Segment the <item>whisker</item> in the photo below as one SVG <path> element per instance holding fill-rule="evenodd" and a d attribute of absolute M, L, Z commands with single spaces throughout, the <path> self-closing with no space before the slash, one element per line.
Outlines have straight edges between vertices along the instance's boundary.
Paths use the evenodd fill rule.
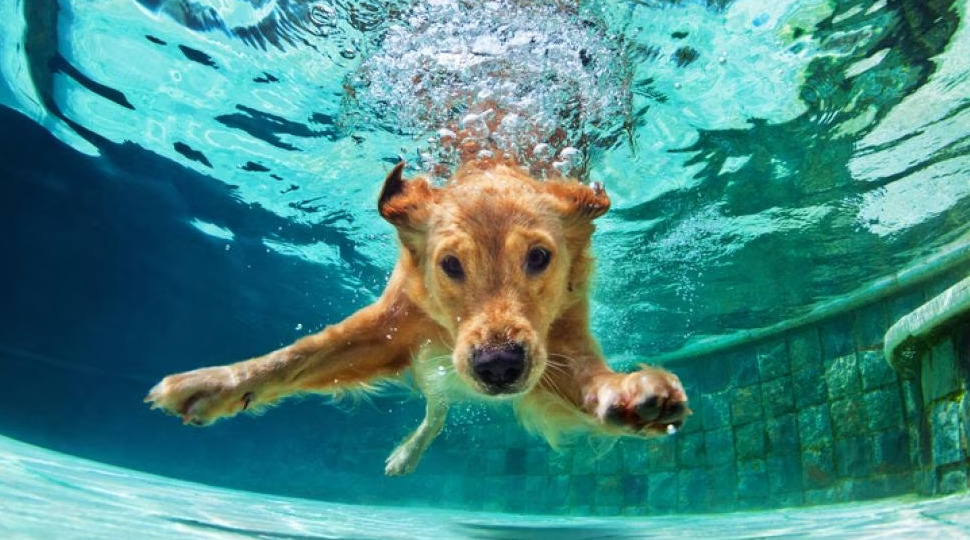
<path fill-rule="evenodd" d="M 454 344 L 449 344 L 448 340 L 444 338 L 446 337 L 442 333 L 442 328 L 438 327 L 437 330 L 438 338 L 441 344 L 451 352 L 454 352 L 455 346 Z"/>
<path fill-rule="evenodd" d="M 550 377 L 548 373 L 544 373 L 540 379 L 540 381 L 545 383 L 553 392 L 553 393 L 562 398 L 565 398 L 565 395 L 554 378 Z"/>

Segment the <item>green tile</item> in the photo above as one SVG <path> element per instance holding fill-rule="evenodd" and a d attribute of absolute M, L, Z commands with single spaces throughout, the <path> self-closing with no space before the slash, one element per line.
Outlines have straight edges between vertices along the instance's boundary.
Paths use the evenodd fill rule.
<path fill-rule="evenodd" d="M 903 427 L 903 407 L 899 389 L 895 386 L 865 393 L 863 397 L 868 423 L 868 429 L 873 432 L 899 428 Z"/>
<path fill-rule="evenodd" d="M 629 438 L 621 440 L 618 444 L 622 447 L 623 467 L 624 471 L 629 474 L 641 474 L 648 471 L 648 465 L 649 453 L 648 446 L 652 442 L 644 439 L 638 439 Z"/>
<path fill-rule="evenodd" d="M 619 475 L 611 475 L 607 476 L 597 476 L 596 481 L 595 505 L 598 509 L 609 508 L 618 508 L 622 506 L 624 500 L 623 489 L 623 477 Z M 611 513 L 619 513 L 618 510 Z"/>
<path fill-rule="evenodd" d="M 825 403 L 828 397 L 825 382 L 824 371 L 820 363 L 807 365 L 802 369 L 795 370 L 793 365 L 792 381 L 796 407 L 800 409 Z"/>
<path fill-rule="evenodd" d="M 828 487 L 833 484 L 836 478 L 835 466 L 833 453 L 831 447 L 805 451 L 802 455 L 802 481 L 806 489 L 815 489 Z"/>
<path fill-rule="evenodd" d="M 830 403 L 830 413 L 831 423 L 834 428 L 834 433 L 837 438 L 847 438 L 857 436 L 868 432 L 867 428 L 868 424 L 865 412 L 865 406 L 862 400 L 857 399 L 846 399 L 838 401 L 834 401 Z"/>
<path fill-rule="evenodd" d="M 729 426 L 731 422 L 731 402 L 729 390 L 710 394 L 705 394 L 701 396 L 700 409 L 704 429 L 716 429 Z"/>
<path fill-rule="evenodd" d="M 932 439 L 932 454 L 934 465 L 939 466 L 957 462 L 963 460 L 965 456 L 961 447 L 960 421 L 959 414 L 960 404 L 950 401 L 942 401 L 933 404 L 932 409 L 931 435 Z"/>
<path fill-rule="evenodd" d="M 734 448 L 734 431 L 730 428 L 724 428 L 722 429 L 705 432 L 705 443 L 707 463 L 713 465 L 721 464 L 719 465 L 734 463 L 735 459 Z"/>
<path fill-rule="evenodd" d="M 789 335 L 788 345 L 790 364 L 792 373 L 803 371 L 811 371 L 820 370 L 821 364 L 821 345 L 819 339 L 818 332 L 816 327 L 810 327 L 793 332 Z"/>
<path fill-rule="evenodd" d="M 731 397 L 731 415 L 733 425 L 737 426 L 764 419 L 762 403 L 762 394 L 760 385 L 754 385 L 733 389 Z"/>
<path fill-rule="evenodd" d="M 648 480 L 648 488 L 647 505 L 652 513 L 668 513 L 674 511 L 677 506 L 678 493 L 677 484 L 677 473 L 663 472 L 649 475 Z"/>
<path fill-rule="evenodd" d="M 653 439 L 649 441 L 648 451 L 649 472 L 666 471 L 676 470 L 676 442 L 675 437 L 664 437 L 666 438 Z"/>
<path fill-rule="evenodd" d="M 706 456 L 703 433 L 683 435 L 680 434 L 676 435 L 678 451 L 678 467 L 703 467 L 706 463 Z"/>
<path fill-rule="evenodd" d="M 853 352 L 849 354 L 829 360 L 825 362 L 825 378 L 830 399 L 840 399 L 854 396 L 860 393 L 862 388 L 861 379 L 859 373 L 857 357 Z"/>
<path fill-rule="evenodd" d="M 921 385 L 925 402 L 931 402 L 962 390 L 963 378 L 956 363 L 956 358 L 952 339 L 945 339 L 933 346 L 932 353 L 923 358 L 921 374 Z"/>
<path fill-rule="evenodd" d="M 884 352 L 880 349 L 863 351 L 858 355 L 860 372 L 863 390 L 870 390 L 884 386 L 893 385 L 897 380 L 897 375 L 885 357 Z"/>
<path fill-rule="evenodd" d="M 678 472 L 678 513 L 697 513 L 711 510 L 715 502 L 714 493 L 711 487 L 713 479 L 709 469 L 683 469 Z"/>
<path fill-rule="evenodd" d="M 872 475 L 872 468 L 871 447 L 866 437 L 859 436 L 845 439 L 840 439 L 835 442 L 836 472 L 841 477 L 863 478 Z"/>
<path fill-rule="evenodd" d="M 833 439 L 831 421 L 827 404 L 801 410 L 798 414 L 799 436 L 803 449 L 818 450 L 824 448 L 829 448 Z"/>
<path fill-rule="evenodd" d="M 754 459 L 760 459 L 765 456 L 766 440 L 766 430 L 763 422 L 757 422 L 736 428 L 735 433 L 735 447 L 737 459 L 740 463 Z"/>
<path fill-rule="evenodd" d="M 770 418 L 766 423 L 767 445 L 766 450 L 768 454 L 778 456 L 798 453 L 800 449 L 799 433 L 796 414 L 791 413 L 774 418 Z"/>
<path fill-rule="evenodd" d="M 744 501 L 762 503 L 766 501 L 769 494 L 769 483 L 764 460 L 753 460 L 738 464 L 738 496 L 739 500 Z"/>
<path fill-rule="evenodd" d="M 896 429 L 872 435 L 872 447 L 873 467 L 876 474 L 898 473 L 910 470 L 918 465 L 911 457 L 909 435 L 905 429 Z"/>
<path fill-rule="evenodd" d="M 622 485 L 624 507 L 643 507 L 647 501 L 647 496 L 648 476 L 641 474 L 627 474 L 622 478 L 623 486 Z"/>
<path fill-rule="evenodd" d="M 572 475 L 569 487 L 569 494 L 567 503 L 571 507 L 582 506 L 593 506 L 596 484 L 594 475 Z M 488 493 L 499 493 L 497 492 L 485 492 Z"/>
<path fill-rule="evenodd" d="M 802 490 L 802 464 L 800 455 L 792 454 L 781 456 L 769 456 L 766 461 L 766 470 L 768 477 L 769 489 L 772 494 L 776 494 L 796 492 Z"/>
<path fill-rule="evenodd" d="M 779 378 L 766 382 L 762 386 L 763 398 L 763 402 L 765 413 L 768 418 L 776 417 L 784 415 L 793 411 L 795 407 L 795 402 L 792 387 L 792 380 L 790 376 L 785 375 Z"/>
<path fill-rule="evenodd" d="M 778 340 L 759 345 L 757 353 L 758 367 L 761 381 L 769 381 L 789 374 L 790 370 L 788 356 L 788 346 L 786 340 Z"/>

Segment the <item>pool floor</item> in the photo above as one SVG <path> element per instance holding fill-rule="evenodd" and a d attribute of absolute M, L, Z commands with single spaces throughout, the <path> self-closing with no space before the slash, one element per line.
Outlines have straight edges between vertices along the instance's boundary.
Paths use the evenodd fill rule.
<path fill-rule="evenodd" d="M 102 464 L 0 437 L 0 538 L 7 540 L 34 539 L 169 539 L 174 538 L 303 540 L 312 539 L 543 539 L 732 538 L 970 538 L 970 494 L 933 499 L 911 499 L 746 513 L 628 518 L 588 518 L 478 513 L 433 509 L 344 505 L 223 489 L 161 477 Z"/>

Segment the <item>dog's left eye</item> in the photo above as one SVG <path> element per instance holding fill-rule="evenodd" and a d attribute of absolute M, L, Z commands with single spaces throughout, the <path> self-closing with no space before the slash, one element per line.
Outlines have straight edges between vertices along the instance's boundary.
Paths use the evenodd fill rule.
<path fill-rule="evenodd" d="M 450 278 L 454 280 L 459 281 L 464 278 L 464 270 L 458 258 L 452 255 L 448 255 L 443 258 L 439 264 L 443 272 Z"/>
<path fill-rule="evenodd" d="M 530 249 L 526 256 L 525 267 L 528 273 L 533 274 L 539 273 L 546 269 L 551 259 L 551 254 L 547 249 L 540 247 L 535 247 Z"/>

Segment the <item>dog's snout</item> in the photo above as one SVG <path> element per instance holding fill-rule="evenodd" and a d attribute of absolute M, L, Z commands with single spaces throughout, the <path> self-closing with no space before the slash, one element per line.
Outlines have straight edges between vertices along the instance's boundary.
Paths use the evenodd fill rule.
<path fill-rule="evenodd" d="M 472 370 L 475 376 L 485 387 L 489 391 L 497 394 L 513 392 L 517 382 L 522 379 L 526 369 L 526 357 L 525 350 L 522 345 L 514 343 L 496 347 L 485 347 L 475 349 L 472 355 L 471 364 Z"/>

